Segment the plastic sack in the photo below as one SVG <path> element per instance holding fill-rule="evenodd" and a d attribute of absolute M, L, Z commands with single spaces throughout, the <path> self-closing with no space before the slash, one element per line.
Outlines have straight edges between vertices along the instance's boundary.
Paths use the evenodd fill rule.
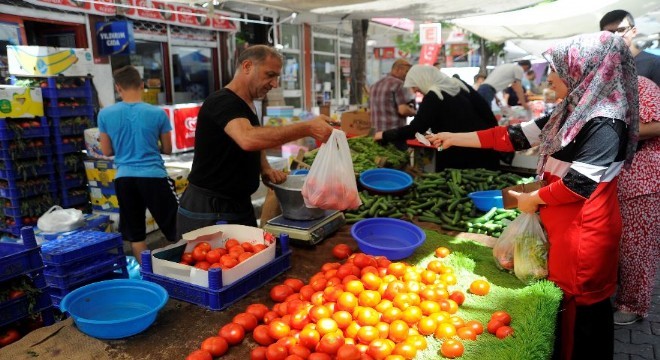
<path fill-rule="evenodd" d="M 84 215 L 83 215 L 82 211 L 75 209 L 64 209 L 57 205 L 52 207 L 38 219 L 37 227 L 44 232 L 50 233 L 72 231 L 85 225 Z"/>
<path fill-rule="evenodd" d="M 548 250 L 548 245 L 544 231 L 541 225 L 539 217 L 536 214 L 522 213 L 509 225 L 518 227 L 514 239 L 514 272 L 517 278 L 525 283 L 529 284 L 537 280 L 546 278 L 548 274 L 547 266 Z"/>
<path fill-rule="evenodd" d="M 503 231 L 494 244 L 492 251 L 496 266 L 501 270 L 504 270 L 513 272 L 514 268 L 514 240 L 519 230 L 520 222 L 511 221 Z"/>
<path fill-rule="evenodd" d="M 319 208 L 327 210 L 337 210 L 356 209 L 362 204 L 359 198 L 351 154 L 345 133 L 335 129 L 326 143 L 322 144 L 320 149 L 312 164 L 301 190 L 305 205 L 310 208 Z"/>

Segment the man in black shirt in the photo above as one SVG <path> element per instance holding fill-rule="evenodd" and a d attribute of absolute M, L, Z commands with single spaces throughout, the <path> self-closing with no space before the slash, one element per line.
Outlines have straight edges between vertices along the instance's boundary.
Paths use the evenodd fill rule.
<path fill-rule="evenodd" d="M 222 221 L 229 223 L 256 226 L 256 221 L 250 197 L 258 188 L 260 176 L 273 183 L 283 183 L 286 179 L 286 174 L 278 169 L 270 168 L 264 150 L 307 136 L 323 142 L 329 138 L 333 128 L 328 125 L 331 119 L 323 115 L 308 121 L 280 127 L 260 127 L 253 100 L 263 98 L 271 88 L 277 88 L 283 62 L 281 55 L 273 48 L 263 45 L 255 45 L 242 52 L 237 61 L 238 67 L 232 81 L 224 88 L 210 95 L 205 101 L 200 110 L 197 123 L 195 152 L 191 171 L 188 178 L 189 184 L 181 198 L 177 219 L 177 231 L 179 238 L 184 233 Z"/>
<path fill-rule="evenodd" d="M 655 55 L 644 51 L 637 46 L 633 40 L 638 34 L 638 30 L 635 24 L 634 19 L 631 14 L 624 10 L 614 10 L 605 14 L 600 21 L 600 31 L 608 31 L 621 36 L 629 47 L 635 61 L 638 75 L 645 77 L 653 81 L 660 87 L 660 56 Z"/>

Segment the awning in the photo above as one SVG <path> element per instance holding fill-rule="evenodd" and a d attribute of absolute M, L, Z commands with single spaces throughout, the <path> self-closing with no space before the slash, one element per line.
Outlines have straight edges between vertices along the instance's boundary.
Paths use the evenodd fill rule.
<path fill-rule="evenodd" d="M 557 1 L 521 10 L 491 15 L 462 18 L 451 21 L 452 23 L 481 37 L 496 42 L 503 42 L 510 39 L 554 39 L 563 38 L 583 33 L 599 31 L 599 21 L 605 13 L 617 9 L 623 9 L 631 13 L 635 19 L 639 32 L 648 33 L 657 33 L 660 29 L 660 0 L 557 0 Z M 517 46 L 525 47 L 517 42 Z M 647 28 L 642 27 L 647 24 Z"/>

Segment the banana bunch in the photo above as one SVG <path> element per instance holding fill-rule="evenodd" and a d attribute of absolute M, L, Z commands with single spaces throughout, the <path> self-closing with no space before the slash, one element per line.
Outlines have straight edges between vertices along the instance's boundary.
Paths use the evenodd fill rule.
<path fill-rule="evenodd" d="M 43 75 L 58 75 L 66 70 L 78 61 L 78 59 L 73 49 L 67 49 L 46 55 L 33 55 L 23 50 L 19 47 L 15 47 L 13 53 L 17 58 L 18 62 L 23 69 Z"/>

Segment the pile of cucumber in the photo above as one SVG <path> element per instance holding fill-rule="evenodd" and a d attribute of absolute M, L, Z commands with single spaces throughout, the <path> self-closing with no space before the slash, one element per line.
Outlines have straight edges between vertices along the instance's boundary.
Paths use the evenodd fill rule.
<path fill-rule="evenodd" d="M 532 182 L 533 178 L 524 178 L 515 174 L 482 169 L 446 169 L 436 173 L 426 173 L 415 179 L 414 185 L 407 193 L 398 195 L 377 195 L 371 194 L 365 190 L 360 192 L 360 197 L 363 203 L 358 209 L 345 212 L 345 216 L 348 223 L 353 223 L 365 218 L 376 217 L 387 217 L 411 220 L 416 217 L 420 221 L 430 222 L 438 224 L 445 230 L 462 231 L 499 236 L 509 221 L 514 219 L 520 213 L 516 210 L 509 210 L 493 208 L 485 213 L 475 208 L 467 194 L 476 191 L 500 189 L 517 184 Z"/>

